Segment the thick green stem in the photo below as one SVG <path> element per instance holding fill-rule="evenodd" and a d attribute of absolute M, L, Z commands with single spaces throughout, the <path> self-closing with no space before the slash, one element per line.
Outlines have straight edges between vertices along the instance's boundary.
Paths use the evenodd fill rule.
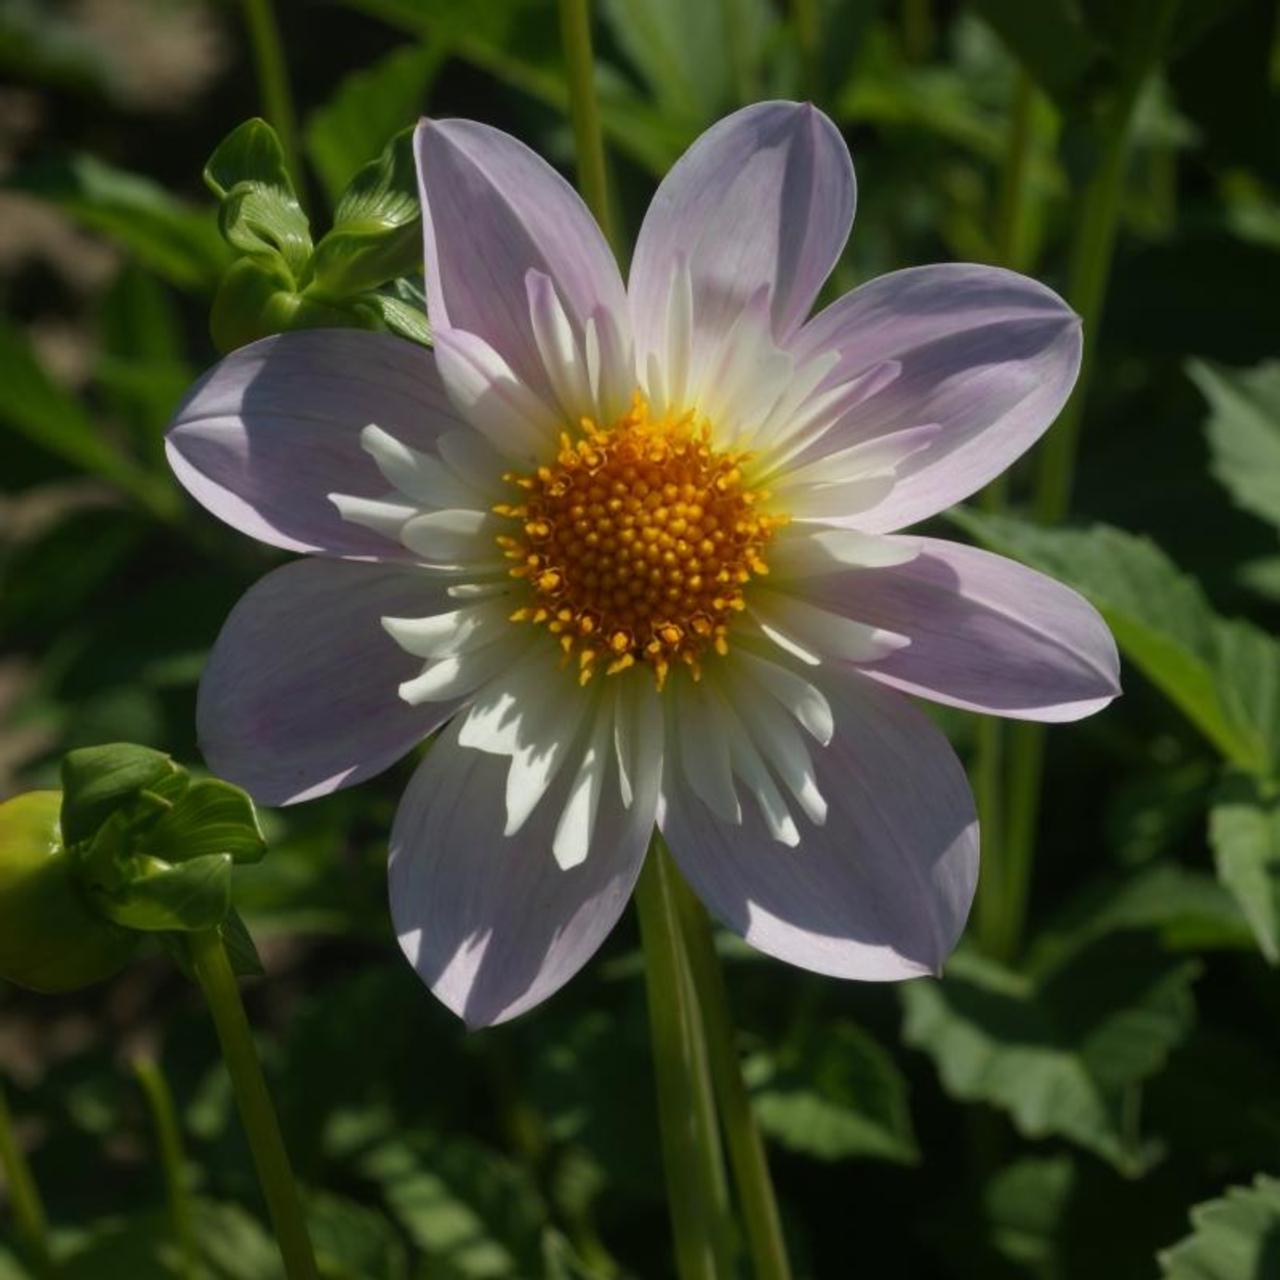
<path fill-rule="evenodd" d="M 595 84 L 590 17 L 587 0 L 560 0 L 561 31 L 570 88 L 570 111 L 574 133 L 580 191 L 616 254 L 618 247 L 614 236 L 612 214 L 608 194 L 606 162 Z"/>
<path fill-rule="evenodd" d="M 1036 518 L 1044 523 L 1058 523 L 1069 510 L 1084 405 L 1094 369 L 1094 356 L 1117 237 L 1134 111 L 1143 86 L 1160 58 L 1178 0 L 1148 0 L 1133 7 L 1131 38 L 1121 82 L 1101 131 L 1102 152 L 1095 172 L 1085 188 L 1070 259 L 1067 298 L 1080 317 L 1083 328 L 1083 363 L 1070 401 L 1040 448 L 1032 506 Z M 1006 873 L 1001 923 L 994 940 L 994 953 L 1007 959 L 1015 957 L 1020 949 L 1030 891 L 1030 870 L 1038 826 L 1044 768 L 1045 730 L 1041 724 L 1014 725 L 1008 734 L 1009 788 L 1004 831 Z"/>
<path fill-rule="evenodd" d="M 283 1141 L 276 1113 L 261 1069 L 237 982 L 218 931 L 212 930 L 187 935 L 189 956 L 213 1019 L 258 1176 L 283 1259 L 288 1280 L 317 1280 L 318 1273 L 293 1173 Z"/>
<path fill-rule="evenodd" d="M 304 177 L 298 140 L 298 130 L 287 66 L 283 51 L 278 23 L 270 0 L 241 0 L 253 55 L 262 106 L 266 118 L 278 135 L 299 199 L 303 199 Z"/>
<path fill-rule="evenodd" d="M 706 911 L 676 874 L 674 886 L 695 994 L 701 1014 L 713 1085 L 727 1144 L 756 1280 L 790 1280 L 791 1272 L 764 1145 L 741 1070 L 724 978 Z"/>
<path fill-rule="evenodd" d="M 171 1229 L 181 1262 L 181 1273 L 185 1280 L 197 1280 L 200 1273 L 191 1205 L 190 1187 L 180 1128 L 171 1092 L 164 1076 L 157 1064 L 149 1058 L 139 1058 L 133 1062 L 133 1072 L 145 1096 L 155 1129 L 164 1177 Z"/>
<path fill-rule="evenodd" d="M 6 1180 L 9 1201 L 20 1240 L 30 1263 L 41 1280 L 52 1280 L 58 1273 L 49 1244 L 48 1224 L 38 1188 L 24 1153 L 17 1141 L 4 1091 L 0 1085 L 0 1167 Z"/>
<path fill-rule="evenodd" d="M 694 995 L 677 908 L 675 871 L 665 850 L 656 841 L 649 851 L 635 894 L 643 945 L 660 1129 L 678 1276 L 683 1280 L 728 1280 L 732 1274 L 731 1251 L 727 1229 L 726 1190 L 717 1134 L 714 1099 L 701 1036 L 701 1019 Z"/>

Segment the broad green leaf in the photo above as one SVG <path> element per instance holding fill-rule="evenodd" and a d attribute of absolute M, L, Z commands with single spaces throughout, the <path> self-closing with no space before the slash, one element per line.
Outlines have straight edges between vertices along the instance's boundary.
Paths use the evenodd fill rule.
<path fill-rule="evenodd" d="M 319 1269 L 324 1280 L 404 1280 L 407 1274 L 406 1251 L 393 1226 L 381 1215 L 355 1202 L 331 1193 L 321 1192 L 307 1198 L 306 1215 Z"/>
<path fill-rule="evenodd" d="M 1280 963 L 1280 801 L 1249 775 L 1237 773 L 1227 776 L 1219 790 L 1210 813 L 1209 832 L 1219 879 L 1232 891 L 1253 931 L 1259 947 L 1270 964 Z"/>
<path fill-rule="evenodd" d="M 176 498 L 168 481 L 143 469 L 104 433 L 79 400 L 52 380 L 41 365 L 25 336 L 14 326 L 0 318 L 0 424 L 73 465 L 108 481 L 158 515 L 171 515 L 177 508 Z"/>
<path fill-rule="evenodd" d="M 114 168 L 91 155 L 73 154 L 19 171 L 5 184 L 49 201 L 89 229 L 109 237 L 172 284 L 183 289 L 211 292 L 231 257 L 210 211 L 196 208 L 178 200 L 150 179 Z"/>
<path fill-rule="evenodd" d="M 390 141 L 380 156 L 359 170 L 337 204 L 333 226 L 316 247 L 310 269 L 312 280 L 307 292 L 337 299 L 376 288 L 397 277 L 422 270 L 423 251 L 421 222 L 413 148 L 413 130 L 407 129 Z"/>
<path fill-rule="evenodd" d="M 1025 562 L 1080 590 L 1102 612 L 1124 654 L 1208 737 L 1229 761 L 1252 772 L 1267 773 L 1274 767 L 1280 728 L 1280 644 L 1247 623 L 1224 620 L 1214 613 L 1199 586 L 1175 567 L 1151 540 L 1100 524 L 1084 530 L 1041 527 L 1013 517 L 987 515 L 964 509 L 953 511 L 952 518 L 986 547 Z"/>
<path fill-rule="evenodd" d="M 903 986 L 905 1041 L 930 1053 L 948 1093 L 965 1102 L 983 1101 L 1006 1111 L 1019 1131 L 1029 1138 L 1065 1136 L 1130 1174 L 1138 1174 L 1152 1159 L 1152 1150 L 1137 1143 L 1127 1119 L 1134 1088 L 1160 1071 L 1170 1052 L 1190 1030 L 1195 1015 L 1190 986 L 1198 970 L 1196 963 L 1164 956 L 1140 933 L 1108 937 L 1034 981 L 969 952 L 955 954 L 942 981 L 916 981 Z"/>
<path fill-rule="evenodd" d="M 359 168 L 375 158 L 396 133 L 413 123 L 424 112 L 426 92 L 442 61 L 442 48 L 432 45 L 412 45 L 398 48 L 374 64 L 345 76 L 331 100 L 311 114 L 305 130 L 305 144 L 311 161 L 321 178 L 331 201 L 334 205 Z"/>
<path fill-rule="evenodd" d="M 445 1280 L 515 1280 L 535 1273 L 546 1210 L 523 1171 L 495 1152 L 469 1140 L 456 1139 L 447 1141 L 391 1142 L 377 1148 L 360 1162 L 362 1173 L 381 1185 L 388 1208 L 429 1262 L 431 1274 Z"/>
<path fill-rule="evenodd" d="M 1280 1263 L 1280 1180 L 1259 1173 L 1251 1187 L 1230 1187 L 1222 1198 L 1203 1203 L 1191 1209 L 1192 1235 L 1158 1255 L 1164 1280 L 1272 1280 Z"/>
<path fill-rule="evenodd" d="M 219 225 L 226 240 L 243 254 L 279 256 L 296 279 L 301 276 L 311 255 L 312 245 L 307 218 L 298 202 L 279 139 L 266 121 L 254 118 L 238 126 L 216 148 L 203 171 L 206 183 L 220 201 Z"/>
<path fill-rule="evenodd" d="M 892 1058 L 872 1037 L 851 1022 L 823 1023 L 797 1042 L 785 1043 L 777 1053 L 761 1052 L 750 1057 L 744 1068 L 761 1128 L 769 1136 L 789 1149 L 825 1161 L 871 1156 L 903 1164 L 916 1164 L 919 1156 L 912 1129 L 905 1081 Z"/>
<path fill-rule="evenodd" d="M 165 753 L 128 743 L 115 743 L 96 747 L 81 748 L 68 753 L 62 761 L 61 776 L 63 796 L 61 822 L 64 839 L 69 843 L 76 843 L 92 836 L 113 809 L 136 799 L 139 793 L 166 780 L 183 776 L 183 771 Z"/>
<path fill-rule="evenodd" d="M 1252 934 L 1236 900 L 1213 876 L 1171 864 L 1154 865 L 1121 882 L 1106 877 L 1079 894 L 1036 936 L 1026 967 L 1031 973 L 1046 972 L 1068 955 L 1085 948 L 1106 935 L 1133 930 L 1153 931 L 1166 951 L 1240 950 L 1253 947 Z"/>
<path fill-rule="evenodd" d="M 193 1203 L 193 1224 L 199 1253 L 215 1280 L 282 1280 L 283 1274 L 278 1246 L 270 1233 L 257 1219 L 236 1204 L 221 1203 L 201 1198 Z"/>
<path fill-rule="evenodd" d="M 993 1243 L 998 1252 L 1011 1261 L 1025 1267 L 1042 1267 L 1052 1260 L 1076 1179 L 1076 1166 L 1071 1157 L 1061 1155 L 1045 1158 L 1027 1157 L 997 1171 L 983 1187 L 982 1201 Z"/>
<path fill-rule="evenodd" d="M 213 928 L 223 920 L 230 909 L 232 860 L 227 854 L 210 854 L 172 865 L 152 860 L 134 871 L 123 886 L 108 893 L 95 893 L 95 901 L 103 912 L 122 927 L 149 932 L 193 932 Z"/>
<path fill-rule="evenodd" d="M 139 843 L 139 851 L 174 864 L 210 854 L 228 854 L 236 863 L 255 862 L 262 858 L 266 847 L 253 802 L 241 788 L 217 778 L 194 779 L 170 810 L 149 827 Z"/>
<path fill-rule="evenodd" d="M 1211 411 L 1205 427 L 1213 462 L 1213 474 L 1229 491 L 1238 505 L 1280 529 L 1280 361 L 1269 361 L 1244 371 L 1196 360 L 1189 363 L 1188 372 L 1209 403 Z"/>

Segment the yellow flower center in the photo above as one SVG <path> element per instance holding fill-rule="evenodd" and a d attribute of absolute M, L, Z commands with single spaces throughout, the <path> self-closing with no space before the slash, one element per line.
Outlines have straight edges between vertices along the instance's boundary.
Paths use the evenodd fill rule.
<path fill-rule="evenodd" d="M 710 443 L 710 425 L 691 414 L 655 419 L 638 393 L 630 412 L 608 428 L 584 418 L 578 436 L 562 435 L 556 461 L 529 474 L 510 473 L 504 478 L 521 490 L 519 501 L 494 507 L 498 514 L 511 519 L 518 529 L 497 539 L 507 557 L 516 562 L 510 573 L 528 584 L 530 600 L 511 615 L 513 621 L 535 623 L 555 634 L 567 659 L 577 654 L 581 683 L 586 684 L 600 668 L 613 675 L 642 662 L 650 664 L 660 690 L 674 664 L 685 664 L 698 679 L 706 650 L 726 654 L 730 621 L 744 606 L 743 589 L 752 577 L 769 572 L 762 553 L 787 516 L 761 510 L 768 494 L 743 479 L 748 454 L 717 450 Z"/>

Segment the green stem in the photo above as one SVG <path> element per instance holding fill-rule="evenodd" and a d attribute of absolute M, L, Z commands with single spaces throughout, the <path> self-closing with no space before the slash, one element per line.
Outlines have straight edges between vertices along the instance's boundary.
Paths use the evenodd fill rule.
<path fill-rule="evenodd" d="M 791 1272 L 765 1149 L 741 1070 L 724 977 L 706 911 L 677 874 L 672 876 L 697 1003 L 700 1009 L 711 1074 L 743 1216 L 756 1280 L 790 1280 Z"/>
<path fill-rule="evenodd" d="M 649 852 L 635 894 L 643 946 L 661 1140 L 679 1280 L 728 1280 L 732 1273 L 725 1221 L 725 1194 L 711 1085 L 699 1032 L 699 1017 L 677 912 L 675 871 L 665 850 L 655 841 Z"/>
<path fill-rule="evenodd" d="M 50 1280 L 58 1274 L 49 1243 L 48 1223 L 38 1188 L 24 1153 L 17 1141 L 3 1087 L 0 1087 L 0 1166 L 8 1186 L 8 1196 L 17 1229 L 17 1234 L 36 1273 L 43 1280 Z"/>
<path fill-rule="evenodd" d="M 927 61 L 932 51 L 934 31 L 930 0 L 902 0 L 902 26 L 904 50 L 911 61 L 918 63 Z"/>
<path fill-rule="evenodd" d="M 262 106 L 266 117 L 277 133 L 299 200 L 303 198 L 304 172 L 301 162 L 296 117 L 286 61 L 284 56 L 278 23 L 270 0 L 241 0 L 253 55 Z"/>
<path fill-rule="evenodd" d="M 1003 813 L 1007 727 L 998 717 L 985 717 L 979 723 L 974 768 L 974 788 L 981 825 L 982 859 L 976 906 L 976 927 L 980 946 L 990 955 L 1002 955 L 1012 883 L 1022 873 L 1010 865 Z M 1030 176 L 1036 141 L 1037 92 L 1030 76 L 1023 70 L 1018 77 L 1003 168 L 997 218 L 996 255 L 1002 266 L 1021 267 L 1028 237 L 1026 228 L 1031 219 Z M 1008 502 L 1009 476 L 1007 471 L 991 482 L 979 497 L 980 504 L 986 511 L 999 512 Z"/>
<path fill-rule="evenodd" d="M 317 1280 L 318 1273 L 296 1185 L 272 1101 L 260 1065 L 234 973 L 217 929 L 186 935 L 190 958 L 213 1019 L 262 1189 L 281 1252 L 288 1280 Z"/>
<path fill-rule="evenodd" d="M 190 1188 L 180 1128 L 172 1095 L 165 1077 L 156 1063 L 149 1058 L 137 1058 L 132 1065 L 134 1074 L 145 1096 L 155 1129 L 164 1176 L 171 1228 L 181 1261 L 181 1275 L 189 1280 L 198 1278 L 198 1257 L 190 1197 Z"/>
<path fill-rule="evenodd" d="M 1123 77 L 1101 132 L 1103 150 L 1097 167 L 1085 189 L 1070 258 L 1067 298 L 1082 320 L 1084 345 L 1081 372 L 1066 408 L 1040 448 L 1032 506 L 1035 517 L 1044 524 L 1060 522 L 1070 505 L 1083 409 L 1094 368 L 1094 356 L 1118 231 L 1133 115 L 1141 90 L 1159 60 L 1178 0 L 1148 0 L 1133 7 L 1131 39 Z M 1038 827 L 1044 768 L 1045 730 L 1041 724 L 1026 723 L 1013 726 L 1008 734 L 1010 766 L 1004 836 L 1006 872 L 1001 926 L 994 940 L 994 953 L 1011 960 L 1020 950 L 1030 892 L 1031 864 Z"/>
<path fill-rule="evenodd" d="M 821 27 L 818 0 L 791 0 L 792 20 L 800 50 L 805 89 L 810 99 L 816 102 L 821 100 L 821 80 L 820 33 Z"/>
<path fill-rule="evenodd" d="M 589 10 L 587 0 L 559 0 L 561 31 L 570 88 L 570 112 L 573 126 L 578 169 L 578 185 L 584 199 L 612 247 L 617 251 L 608 192 L 606 160 L 594 79 L 594 64 Z"/>

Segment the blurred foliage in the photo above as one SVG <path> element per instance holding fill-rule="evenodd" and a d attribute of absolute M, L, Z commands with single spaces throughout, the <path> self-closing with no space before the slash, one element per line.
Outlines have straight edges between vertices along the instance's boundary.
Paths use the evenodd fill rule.
<path fill-rule="evenodd" d="M 1165 66 L 1141 97 L 1123 184 L 1123 222 L 1085 422 L 1073 522 L 1047 531 L 1020 515 L 1027 475 L 1015 471 L 1010 515 L 962 511 L 948 527 L 1073 583 L 1104 611 L 1124 650 L 1126 697 L 1099 719 L 1052 730 L 1027 946 L 1008 967 L 963 947 L 943 980 L 889 988 L 831 983 L 725 949 L 730 989 L 798 1274 L 1121 1280 L 1264 1280 L 1280 1273 L 1280 955 L 1280 392 L 1274 281 L 1280 280 L 1280 25 L 1275 0 L 1183 1 Z M 185 386 L 217 357 L 207 320 L 215 296 L 236 304 L 223 346 L 248 335 L 263 299 L 402 332 L 423 322 L 414 196 L 399 139 L 421 112 L 483 118 L 571 168 L 568 92 L 551 0 L 340 0 L 279 5 L 310 171 L 288 175 L 258 111 L 251 61 L 234 7 L 203 0 L 0 1 L 0 220 L 0 433 L 0 795 L 53 784 L 63 751 L 128 738 L 192 760 L 195 685 L 212 638 L 237 595 L 278 558 L 192 510 L 164 467 L 162 431 Z M 270 982 L 248 991 L 328 1278 L 657 1277 L 668 1275 L 666 1221 L 633 924 L 549 1006 L 511 1025 L 468 1037 L 401 962 L 385 913 L 384 842 L 409 761 L 359 790 L 263 817 L 272 856 L 236 871 L 235 906 L 258 941 Z M 656 180 L 704 127 L 742 102 L 769 96 L 813 97 L 845 130 L 859 171 L 859 222 L 830 291 L 902 265 L 999 256 L 1003 172 L 1020 85 L 1036 90 L 1018 266 L 1062 288 L 1080 201 L 1143 5 L 1090 0 L 598 0 L 598 81 L 621 225 L 634 233 Z M 71 1276 L 141 1280 L 178 1274 L 146 1112 L 122 1065 L 127 1046 L 151 1045 L 180 1104 L 194 1184 L 197 1244 L 208 1276 L 267 1280 L 280 1274 L 210 1029 L 183 980 L 158 959 L 59 1002 L 0 989 L 0 1062 Z M 28 1276 L 0 1217 L 0 1278 Z M 947 714 L 959 750 L 971 748 L 971 723 Z M 245 969 L 256 962 L 246 933 L 228 925 Z"/>

